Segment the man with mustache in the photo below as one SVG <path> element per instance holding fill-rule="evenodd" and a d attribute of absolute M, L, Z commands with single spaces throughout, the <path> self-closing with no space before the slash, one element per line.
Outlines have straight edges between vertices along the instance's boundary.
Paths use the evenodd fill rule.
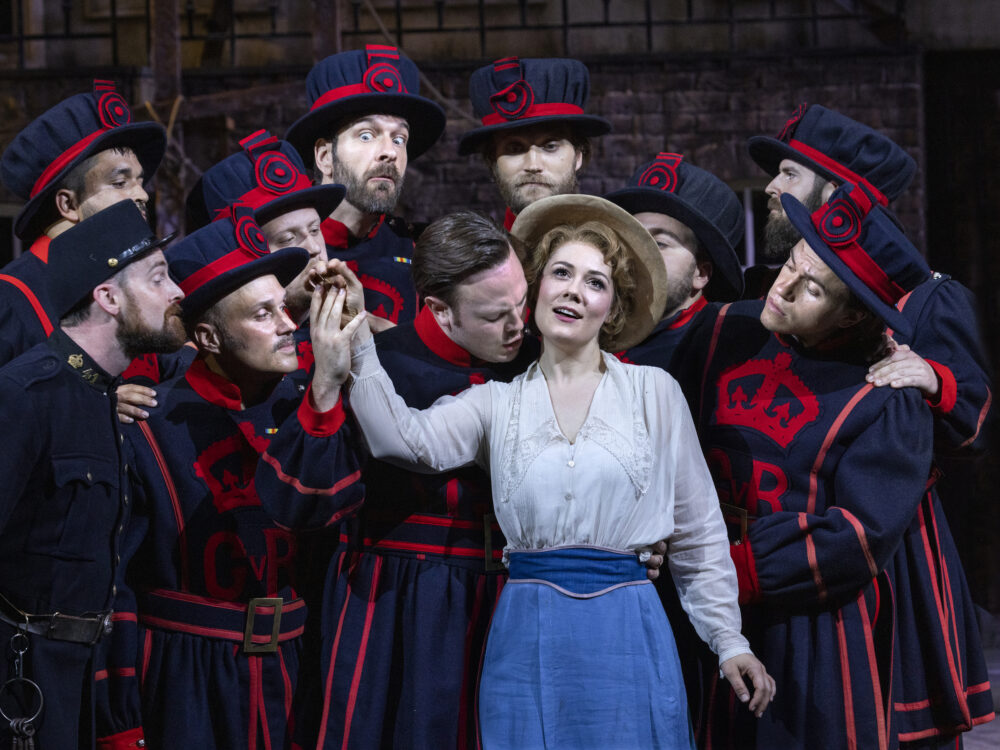
<path fill-rule="evenodd" d="M 295 583 L 297 537 L 266 514 L 260 500 L 265 494 L 278 505 L 309 503 L 312 526 L 335 525 L 360 504 L 363 494 L 339 389 L 349 369 L 337 341 L 353 332 L 352 325 L 340 328 L 341 301 L 315 296 L 310 312 L 313 365 L 309 374 L 300 369 L 292 319 L 285 313 L 286 287 L 305 267 L 310 255 L 299 246 L 270 251 L 250 206 L 237 204 L 229 215 L 187 236 L 171 250 L 169 269 L 187 295 L 181 306 L 188 337 L 198 347 L 198 356 L 183 375 L 162 383 L 147 419 L 124 428 L 141 482 L 136 513 L 121 557 L 128 561 L 126 582 L 116 602 L 115 649 L 97 689 L 103 707 L 100 732 L 107 747 L 125 747 L 145 737 L 152 746 L 214 748 L 287 747 L 292 729 L 291 715 L 307 611 Z"/>
<path fill-rule="evenodd" d="M 0 467 L 4 480 L 0 494 L 0 642 L 6 653 L 0 664 L 0 708 L 8 719 L 0 723 L 0 741 L 8 746 L 34 733 L 40 747 L 91 747 L 94 720 L 90 694 L 99 642 L 109 633 L 125 527 L 134 504 L 127 477 L 131 462 L 115 416 L 115 389 L 122 371 L 141 352 L 171 352 L 183 344 L 185 336 L 178 305 L 183 293 L 169 278 L 161 246 L 133 201 L 125 199 L 60 232 L 46 248 L 52 264 L 48 290 L 49 311 L 58 322 L 49 338 L 0 368 L 0 418 L 5 426 L 0 441 Z M 29 726 L 12 727 L 11 720 L 33 718 Z"/>
<path fill-rule="evenodd" d="M 585 65 L 577 60 L 556 58 L 524 59 L 509 56 L 477 70 L 470 77 L 470 96 L 475 116 L 481 120 L 481 126 L 465 133 L 459 142 L 459 153 L 464 155 L 478 152 L 489 168 L 506 206 L 505 227 L 509 229 L 518 213 L 531 203 L 543 197 L 578 192 L 577 174 L 590 158 L 590 137 L 604 135 L 611 130 L 610 122 L 585 112 L 589 91 L 589 73 Z"/>
<path fill-rule="evenodd" d="M 380 328 L 414 319 L 418 303 L 409 270 L 414 245 L 405 222 L 391 215 L 401 192 L 407 164 L 433 146 L 445 128 L 445 114 L 439 105 L 419 95 L 419 73 L 415 64 L 392 46 L 368 44 L 365 49 L 335 54 L 317 63 L 306 78 L 311 110 L 292 125 L 285 136 L 299 152 L 306 165 L 314 165 L 318 181 L 323 185 L 340 184 L 347 188 L 346 197 L 321 225 L 329 257 L 345 260 L 357 274 L 365 289 L 365 307 L 374 315 L 370 323 Z"/>
<path fill-rule="evenodd" d="M 51 274 L 48 248 L 52 239 L 89 216 L 124 199 L 133 200 L 145 216 L 148 196 L 143 186 L 155 173 L 166 147 L 165 128 L 152 122 L 136 123 L 113 81 L 95 80 L 93 91 L 69 97 L 42 114 L 15 136 L 0 158 L 0 177 L 7 188 L 26 202 L 15 220 L 15 233 L 30 249 L 0 270 L 0 365 L 44 340 L 57 324 L 49 305 L 46 280 Z"/>

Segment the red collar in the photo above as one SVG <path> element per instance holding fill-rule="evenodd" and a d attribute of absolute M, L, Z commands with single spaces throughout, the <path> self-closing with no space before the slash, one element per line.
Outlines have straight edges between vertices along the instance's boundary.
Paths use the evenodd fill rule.
<path fill-rule="evenodd" d="M 49 246 L 52 238 L 46 235 L 41 235 L 33 242 L 29 250 L 32 253 L 37 256 L 39 260 L 47 265 L 48 261 Z"/>
<path fill-rule="evenodd" d="M 351 244 L 351 240 L 354 239 L 346 225 L 332 218 L 328 217 L 321 222 L 321 230 L 326 244 L 331 247 L 346 248 Z M 386 215 L 382 213 L 372 229 L 364 239 L 370 239 L 375 236 L 385 220 Z"/>
<path fill-rule="evenodd" d="M 435 354 L 452 364 L 464 367 L 472 367 L 472 356 L 455 342 L 441 329 L 429 307 L 425 305 L 416 316 L 414 323 L 415 331 L 423 343 Z"/>
<path fill-rule="evenodd" d="M 668 330 L 674 330 L 683 327 L 689 323 L 696 313 L 704 309 L 707 304 L 706 298 L 702 295 L 697 299 L 688 307 L 675 314 L 674 320 L 671 321 L 667 327 Z"/>
<path fill-rule="evenodd" d="M 504 221 L 504 228 L 509 232 L 513 224 L 517 217 L 512 211 L 509 207 L 506 209 Z"/>
<path fill-rule="evenodd" d="M 194 391 L 207 402 L 232 411 L 241 411 L 243 407 L 242 397 L 239 387 L 224 377 L 210 370 L 202 357 L 199 357 L 194 360 L 185 373 L 185 378 Z"/>

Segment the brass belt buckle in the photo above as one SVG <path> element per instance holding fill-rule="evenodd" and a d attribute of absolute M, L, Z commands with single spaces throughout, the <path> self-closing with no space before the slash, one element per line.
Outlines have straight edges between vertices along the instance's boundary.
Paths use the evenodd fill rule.
<path fill-rule="evenodd" d="M 283 600 L 279 597 L 270 598 L 265 597 L 251 599 L 248 604 L 243 649 L 244 653 L 251 654 L 273 653 L 277 651 Z M 253 643 L 255 617 L 259 607 L 274 607 L 272 630 L 269 641 L 265 643 Z"/>
<path fill-rule="evenodd" d="M 746 509 L 730 504 L 720 502 L 723 517 L 727 527 L 731 542 L 735 544 L 740 544 L 746 539 L 748 527 L 748 514 Z M 739 529 L 739 534 L 735 539 L 729 529 L 729 525 L 738 525 Z"/>
<path fill-rule="evenodd" d="M 502 562 L 494 561 L 493 552 L 492 525 L 495 519 L 495 515 L 487 512 L 483 517 L 484 543 L 484 565 L 485 571 L 490 572 L 499 571 L 504 569 Z"/>

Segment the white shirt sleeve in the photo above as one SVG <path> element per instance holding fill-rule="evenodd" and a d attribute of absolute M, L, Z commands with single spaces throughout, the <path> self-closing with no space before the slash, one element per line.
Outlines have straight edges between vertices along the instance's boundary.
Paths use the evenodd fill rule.
<path fill-rule="evenodd" d="M 667 561 L 682 605 L 699 635 L 719 657 L 720 663 L 741 653 L 751 653 L 748 641 L 741 633 L 741 615 L 738 603 L 738 586 L 735 568 L 730 556 L 728 538 L 713 480 L 706 464 L 689 410 L 677 383 L 669 377 L 658 379 L 659 403 L 668 405 L 666 413 L 670 425 L 659 432 L 669 437 L 669 444 L 661 447 L 661 451 L 674 451 L 674 531 L 669 540 Z"/>
<path fill-rule="evenodd" d="M 410 409 L 396 392 L 390 379 L 379 362 L 373 338 L 352 352 L 352 381 L 349 393 L 349 404 L 360 426 L 372 455 L 407 468 L 432 472 L 446 471 L 474 463 L 486 464 L 487 429 L 492 411 L 492 394 L 488 384 L 472 386 L 457 396 L 444 396 L 425 410 Z"/>

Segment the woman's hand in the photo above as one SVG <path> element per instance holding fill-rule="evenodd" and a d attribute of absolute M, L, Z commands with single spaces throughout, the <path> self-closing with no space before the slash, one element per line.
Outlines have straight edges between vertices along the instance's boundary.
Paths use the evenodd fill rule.
<path fill-rule="evenodd" d="M 340 388 L 350 374 L 351 356 L 351 340 L 367 318 L 367 314 L 363 309 L 345 325 L 343 312 L 348 295 L 345 289 L 330 285 L 316 288 L 313 293 L 310 312 L 310 334 L 315 362 L 311 392 L 314 408 L 319 412 L 326 412 L 335 406 L 340 394 Z"/>
<path fill-rule="evenodd" d="M 739 700 L 744 703 L 749 702 L 748 708 L 758 718 L 762 717 L 764 711 L 773 699 L 776 691 L 776 686 L 774 680 L 767 672 L 763 664 L 753 654 L 747 653 L 735 656 L 727 660 L 720 665 L 720 669 L 733 688 Z M 750 677 L 754 691 L 752 699 L 743 679 L 744 675 Z"/>

